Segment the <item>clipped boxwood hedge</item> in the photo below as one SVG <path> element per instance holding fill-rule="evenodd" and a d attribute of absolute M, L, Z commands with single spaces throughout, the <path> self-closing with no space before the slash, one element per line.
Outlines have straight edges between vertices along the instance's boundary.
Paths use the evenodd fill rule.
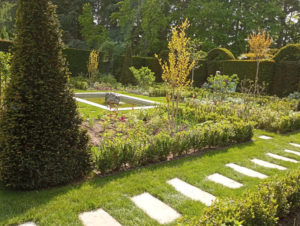
<path fill-rule="evenodd" d="M 215 48 L 208 52 L 207 59 L 209 61 L 227 60 L 235 60 L 235 58 L 231 51 L 227 50 L 229 49 L 223 48 Z"/>
<path fill-rule="evenodd" d="M 284 47 L 280 49 L 274 57 L 274 60 L 279 63 L 279 62 L 288 61 L 300 61 L 300 44 L 289 44 Z"/>
<path fill-rule="evenodd" d="M 241 199 L 236 200 L 228 199 L 216 201 L 211 207 L 206 208 L 201 217 L 187 218 L 182 218 L 179 225 L 187 225 L 191 226 L 200 225 L 240 225 L 251 226 L 256 225 L 265 226 L 274 226 L 278 224 L 278 219 L 286 217 L 290 212 L 299 208 L 300 206 L 300 170 L 298 169 L 290 172 L 283 176 L 278 176 L 275 178 L 270 179 L 260 184 L 257 188 L 255 192 L 246 192 Z"/>
<path fill-rule="evenodd" d="M 300 90 L 300 71 L 299 67 L 300 61 L 300 44 L 290 44 L 280 49 L 272 60 L 265 60 L 260 65 L 259 80 L 268 83 L 267 92 L 270 94 L 274 94 L 280 96 L 284 96 L 295 91 Z M 201 86 L 206 80 L 209 75 L 215 74 L 216 71 L 220 71 L 224 74 L 237 74 L 241 80 L 245 78 L 254 80 L 256 69 L 256 62 L 251 60 L 236 60 L 233 54 L 228 50 L 224 48 L 216 48 L 209 52 L 206 60 L 201 60 L 199 63 L 200 67 L 195 70 L 194 79 L 194 86 Z M 110 73 L 114 75 L 118 81 L 126 81 L 126 83 L 136 84 L 132 73 L 130 72 L 129 67 L 133 66 L 139 68 L 143 66 L 148 67 L 155 73 L 157 83 L 162 81 L 161 77 L 162 71 L 157 59 L 153 57 L 142 57 L 134 56 L 127 60 L 128 65 L 124 65 L 125 56 L 114 56 L 112 62 L 100 62 L 99 67 L 99 71 L 102 73 Z M 87 64 L 89 56 L 89 51 L 85 50 L 71 49 L 68 48 L 63 51 L 66 56 L 72 76 L 76 76 L 80 74 L 87 74 Z M 0 40 L 0 51 L 8 51 L 12 44 L 11 41 Z M 126 79 L 122 78 L 126 75 Z"/>

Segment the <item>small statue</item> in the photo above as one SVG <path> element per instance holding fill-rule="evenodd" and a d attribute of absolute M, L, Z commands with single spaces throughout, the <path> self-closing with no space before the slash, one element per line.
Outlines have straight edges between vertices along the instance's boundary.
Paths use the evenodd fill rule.
<path fill-rule="evenodd" d="M 119 105 L 120 101 L 120 96 L 114 93 L 107 93 L 105 96 L 105 103 L 108 105 Z"/>

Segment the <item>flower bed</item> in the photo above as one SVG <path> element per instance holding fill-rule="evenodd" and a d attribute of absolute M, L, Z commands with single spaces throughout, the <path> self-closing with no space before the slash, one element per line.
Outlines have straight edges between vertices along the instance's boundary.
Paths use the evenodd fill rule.
<path fill-rule="evenodd" d="M 99 132 L 99 137 L 101 140 L 98 145 L 93 147 L 93 153 L 96 169 L 103 173 L 144 165 L 151 163 L 168 160 L 169 159 L 196 151 L 202 151 L 209 148 L 227 146 L 236 143 L 250 141 L 253 135 L 253 131 L 251 123 L 244 122 L 236 118 L 226 119 L 217 122 L 209 121 L 199 124 L 188 120 L 188 118 L 182 118 L 177 131 L 170 130 L 168 121 L 163 108 L 158 108 L 150 112 L 141 112 L 138 116 L 132 115 L 128 117 L 121 117 L 107 116 L 106 120 L 99 122 L 102 128 Z"/>

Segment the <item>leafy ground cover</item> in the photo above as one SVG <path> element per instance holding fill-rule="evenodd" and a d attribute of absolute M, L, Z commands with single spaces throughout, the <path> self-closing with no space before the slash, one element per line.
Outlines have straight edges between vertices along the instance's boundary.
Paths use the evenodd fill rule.
<path fill-rule="evenodd" d="M 176 160 L 153 165 L 105 177 L 94 176 L 88 180 L 70 185 L 47 190 L 23 192 L 0 190 L 0 225 L 16 224 L 33 220 L 39 225 L 81 225 L 77 214 L 82 212 L 99 208 L 103 208 L 123 225 L 157 225 L 158 223 L 150 218 L 131 202 L 130 197 L 140 194 L 146 191 L 150 193 L 175 209 L 184 216 L 199 216 L 205 206 L 199 202 L 192 201 L 175 191 L 166 181 L 173 178 L 177 177 L 214 195 L 221 198 L 233 197 L 238 199 L 245 190 L 255 191 L 255 186 L 262 180 L 247 177 L 235 172 L 224 165 L 231 162 L 253 169 L 272 177 L 276 175 L 285 175 L 286 172 L 259 167 L 250 162 L 251 158 L 257 158 L 282 165 L 290 169 L 296 169 L 300 165 L 272 159 L 264 154 L 270 152 L 300 160 L 300 158 L 292 154 L 284 153 L 283 150 L 287 148 L 300 151 L 300 149 L 290 146 L 289 142 L 300 142 L 300 132 L 284 135 L 280 135 L 256 130 L 254 138 L 254 142 L 250 142 L 223 149 L 214 150 L 199 155 L 189 156 Z M 244 184 L 242 188 L 235 190 L 230 189 L 214 183 L 207 180 L 207 176 L 216 172 L 220 173 Z M 272 136 L 274 140 L 261 140 L 257 138 L 261 134 Z"/>

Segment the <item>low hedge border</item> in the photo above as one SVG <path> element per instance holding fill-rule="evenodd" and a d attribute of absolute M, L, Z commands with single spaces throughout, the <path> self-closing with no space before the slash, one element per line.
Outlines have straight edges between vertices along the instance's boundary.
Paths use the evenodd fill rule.
<path fill-rule="evenodd" d="M 240 121 L 231 121 L 225 120 L 217 123 L 211 122 L 204 123 L 195 128 L 176 133 L 174 136 L 163 132 L 154 136 L 145 137 L 138 139 L 135 137 L 125 140 L 108 140 L 108 142 L 103 142 L 97 147 L 93 147 L 93 153 L 95 164 L 95 168 L 103 174 L 113 171 L 140 166 L 148 164 L 167 160 L 170 156 L 174 157 L 189 153 L 191 150 L 195 150 L 199 151 L 214 147 L 224 147 L 236 143 L 240 143 L 250 141 L 253 135 L 253 128 L 251 124 Z"/>
<path fill-rule="evenodd" d="M 203 216 L 191 218 L 181 218 L 178 225 L 187 225 L 191 226 L 200 225 L 238 225 L 251 226 L 255 225 L 266 226 L 270 226 L 277 225 L 279 218 L 284 218 L 292 211 L 300 207 L 300 168 L 289 172 L 285 175 L 269 179 L 257 186 L 256 192 L 250 192 L 248 191 L 243 194 L 242 198 L 235 200 L 232 199 L 218 200 L 211 206 L 205 209 L 202 215 Z"/>

